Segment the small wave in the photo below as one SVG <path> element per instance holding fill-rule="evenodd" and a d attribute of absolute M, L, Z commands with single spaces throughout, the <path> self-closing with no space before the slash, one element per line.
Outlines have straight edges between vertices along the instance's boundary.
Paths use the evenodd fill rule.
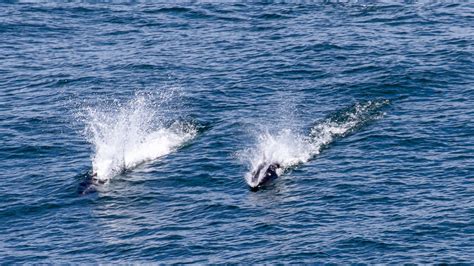
<path fill-rule="evenodd" d="M 381 101 L 370 101 L 362 103 L 358 103 L 353 106 L 338 112 L 312 127 L 309 136 L 301 135 L 290 129 L 284 129 L 275 134 L 270 133 L 268 130 L 257 136 L 257 146 L 239 153 L 239 157 L 248 163 L 250 170 L 246 173 L 245 178 L 246 182 L 251 186 L 255 186 L 252 181 L 252 173 L 255 172 L 260 165 L 266 163 L 277 163 L 281 165 L 279 176 L 287 169 L 306 162 L 320 153 L 323 149 L 337 138 L 346 136 L 370 121 L 381 117 L 380 108 L 389 103 L 386 99 Z"/>
<path fill-rule="evenodd" d="M 197 129 L 193 124 L 173 119 L 174 110 L 167 103 L 174 99 L 173 92 L 168 94 L 155 95 L 151 94 L 139 93 L 131 100 L 124 104 L 112 104 L 105 107 L 92 108 L 92 107 L 85 108 L 83 119 L 86 125 L 85 133 L 88 141 L 93 145 L 94 153 L 92 160 L 93 173 L 97 174 L 98 179 L 107 181 L 114 176 L 134 168 L 143 163 L 168 154 L 172 152 L 197 135 Z"/>

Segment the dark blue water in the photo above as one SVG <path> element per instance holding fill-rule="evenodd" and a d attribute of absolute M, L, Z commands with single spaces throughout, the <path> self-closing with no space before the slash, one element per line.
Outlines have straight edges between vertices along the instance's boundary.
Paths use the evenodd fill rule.
<path fill-rule="evenodd" d="M 0 3 L 0 263 L 94 262 L 99 263 L 135 262 L 192 263 L 395 263 L 474 262 L 474 83 L 473 76 L 474 6 L 471 2 L 369 3 L 260 4 L 256 3 L 110 4 Z M 256 166 L 267 159 L 282 163 L 284 170 L 276 182 L 255 193 L 249 190 L 246 180 Z M 80 184 L 94 172 L 106 183 L 97 187 L 95 193 L 80 194 Z"/>

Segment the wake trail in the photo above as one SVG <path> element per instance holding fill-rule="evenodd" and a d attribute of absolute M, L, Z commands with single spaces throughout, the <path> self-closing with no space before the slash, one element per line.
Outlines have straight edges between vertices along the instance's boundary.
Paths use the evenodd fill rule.
<path fill-rule="evenodd" d="M 320 153 L 324 148 L 338 138 L 343 137 L 353 132 L 367 123 L 382 116 L 381 108 L 389 103 L 387 99 L 378 101 L 370 101 L 356 104 L 338 112 L 312 127 L 308 136 L 299 134 L 290 129 L 284 129 L 276 133 L 271 133 L 267 130 L 257 136 L 257 144 L 254 148 L 248 149 L 239 153 L 239 157 L 249 165 L 249 170 L 245 175 L 245 179 L 248 185 L 252 187 L 256 186 L 258 181 L 252 180 L 253 174 L 262 164 L 277 163 L 282 167 L 277 172 L 280 176 L 287 169 L 306 162 L 310 160 Z"/>
<path fill-rule="evenodd" d="M 112 104 L 100 107 L 88 107 L 83 110 L 82 115 L 85 125 L 85 134 L 88 141 L 92 144 L 94 151 L 92 159 L 92 171 L 98 180 L 106 182 L 115 176 L 132 169 L 145 162 L 157 159 L 174 151 L 187 142 L 194 138 L 198 132 L 197 127 L 190 123 L 174 119 L 175 108 L 170 107 L 170 101 L 178 100 L 174 94 L 169 92 L 158 94 L 137 93 L 134 98 L 123 104 Z"/>

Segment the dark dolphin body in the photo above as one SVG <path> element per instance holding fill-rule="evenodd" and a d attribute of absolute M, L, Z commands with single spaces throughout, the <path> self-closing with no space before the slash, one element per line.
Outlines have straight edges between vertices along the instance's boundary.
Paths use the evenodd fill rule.
<path fill-rule="evenodd" d="M 253 173 L 252 171 L 252 183 L 254 183 L 258 181 L 257 185 L 253 187 L 251 185 L 249 190 L 253 191 L 257 191 L 261 188 L 272 182 L 274 180 L 278 178 L 277 169 L 281 168 L 281 165 L 278 163 L 261 163 Z"/>
<path fill-rule="evenodd" d="M 98 180 L 96 172 L 92 174 L 87 174 L 86 178 L 79 184 L 78 190 L 78 194 L 83 195 L 96 192 L 97 190 L 97 186 L 102 185 L 106 182 L 102 180 Z"/>

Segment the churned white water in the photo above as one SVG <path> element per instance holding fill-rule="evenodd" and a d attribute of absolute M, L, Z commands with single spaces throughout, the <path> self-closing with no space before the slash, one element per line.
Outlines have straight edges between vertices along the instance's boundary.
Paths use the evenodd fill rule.
<path fill-rule="evenodd" d="M 123 104 L 115 104 L 104 107 L 89 107 L 85 109 L 86 136 L 89 142 L 93 145 L 94 153 L 92 160 L 93 173 L 97 174 L 97 179 L 107 180 L 127 170 L 133 169 L 138 165 L 171 153 L 179 147 L 196 136 L 197 132 L 196 128 L 191 124 L 170 119 L 174 110 L 169 108 L 167 103 L 177 97 L 172 93 L 165 95 L 161 95 L 138 93 L 134 98 Z"/>
<path fill-rule="evenodd" d="M 323 148 L 333 142 L 336 138 L 345 136 L 368 121 L 380 117 L 379 108 L 388 103 L 388 101 L 370 101 L 363 103 L 359 103 L 350 108 L 335 115 L 313 126 L 310 130 L 309 136 L 302 135 L 290 129 L 284 129 L 272 134 L 267 130 L 257 136 L 256 146 L 239 153 L 239 157 L 248 163 L 250 169 L 245 175 L 245 179 L 248 184 L 253 187 L 257 185 L 260 180 L 252 180 L 253 174 L 260 165 L 265 164 L 278 163 L 281 167 L 277 172 L 279 175 L 289 168 L 308 161 L 320 153 Z"/>

